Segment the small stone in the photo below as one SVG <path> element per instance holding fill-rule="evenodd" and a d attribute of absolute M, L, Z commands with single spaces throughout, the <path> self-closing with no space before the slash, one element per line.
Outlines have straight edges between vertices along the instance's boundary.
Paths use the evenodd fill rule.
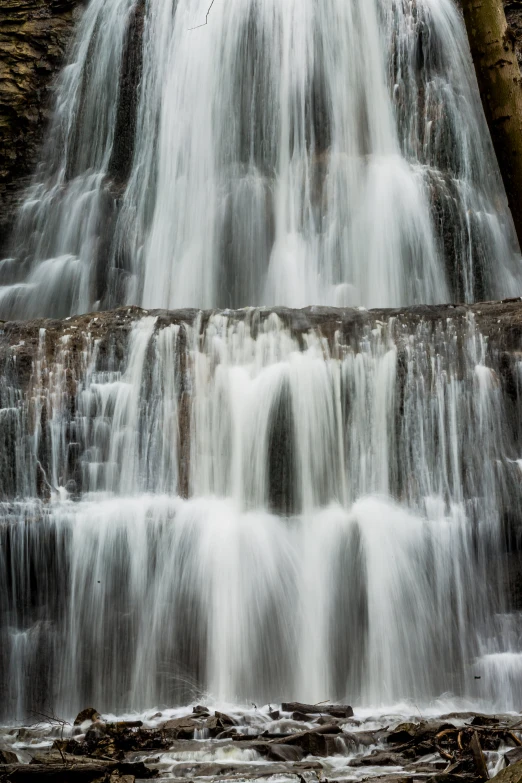
<path fill-rule="evenodd" d="M 79 713 L 74 721 L 74 726 L 78 726 L 82 724 L 87 721 L 95 722 L 101 719 L 101 716 L 96 709 L 92 707 L 88 707 Z"/>
<path fill-rule="evenodd" d="M 202 716 L 206 715 L 210 715 L 209 709 L 204 706 L 200 705 L 196 705 L 193 709 L 193 714 L 196 715 L 200 715 Z"/>

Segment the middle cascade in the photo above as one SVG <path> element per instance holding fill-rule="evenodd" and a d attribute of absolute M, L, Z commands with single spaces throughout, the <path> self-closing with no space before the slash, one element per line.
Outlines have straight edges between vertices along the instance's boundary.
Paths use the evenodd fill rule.
<path fill-rule="evenodd" d="M 151 307 L 228 307 L 314 304 L 384 306 L 497 298 L 520 293 L 517 245 L 479 99 L 464 27 L 454 0 L 214 0 L 162 0 L 92 0 L 81 21 L 69 65 L 62 76 L 50 141 L 35 183 L 23 206 L 9 259 L 3 262 L 0 313 L 3 317 L 60 316 L 129 302 Z"/>
<path fill-rule="evenodd" d="M 520 504 L 519 421 L 503 388 L 501 359 L 475 328 L 472 316 L 431 322 L 418 318 L 342 326 L 341 311 L 325 312 L 321 328 L 292 329 L 284 320 L 295 316 L 255 310 L 231 314 L 189 314 L 137 317 L 125 339 L 119 310 L 104 337 L 103 317 L 62 324 L 59 339 L 42 326 L 32 378 L 24 395 L 12 385 L 25 343 L 14 337 L 14 357 L 8 360 L 0 389 L 0 419 L 6 456 L 0 468 L 0 697 L 7 715 L 22 716 L 48 703 L 60 714 L 73 715 L 87 702 L 111 711 L 189 701 L 207 690 L 217 699 L 277 700 L 297 693 L 315 704 L 324 694 L 374 705 L 414 697 L 422 705 L 446 691 L 465 697 L 481 696 L 505 710 L 521 698 L 517 666 L 506 667 L 521 647 L 496 631 L 505 611 L 501 566 L 507 516 Z M 518 388 L 522 365 L 517 359 L 509 386 Z M 473 674 L 488 665 L 486 685 Z"/>

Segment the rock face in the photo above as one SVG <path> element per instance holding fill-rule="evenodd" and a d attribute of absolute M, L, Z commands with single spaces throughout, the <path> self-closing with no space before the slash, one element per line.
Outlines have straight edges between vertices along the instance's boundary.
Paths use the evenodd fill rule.
<path fill-rule="evenodd" d="M 35 167 L 47 119 L 52 108 L 52 88 L 54 77 L 61 66 L 74 24 L 82 8 L 82 0 L 11 0 L 0 5 L 0 256 L 5 247 L 9 230 L 23 189 Z"/>
<path fill-rule="evenodd" d="M 504 0 L 504 5 L 507 21 L 513 33 L 515 40 L 515 49 L 518 61 L 522 67 L 522 4 L 521 0 Z"/>

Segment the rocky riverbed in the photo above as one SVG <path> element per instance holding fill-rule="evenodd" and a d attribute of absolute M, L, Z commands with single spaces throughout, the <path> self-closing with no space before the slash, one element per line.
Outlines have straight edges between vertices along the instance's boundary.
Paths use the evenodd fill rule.
<path fill-rule="evenodd" d="M 322 781 L 360 781 L 450 783 L 473 783 L 494 777 L 500 783 L 518 783 L 522 778 L 522 715 L 485 715 L 473 712 L 452 712 L 435 717 L 418 716 L 405 719 L 405 715 L 360 713 L 345 705 L 285 703 L 246 708 L 228 707 L 226 712 L 200 704 L 186 709 L 152 711 L 139 716 L 102 716 L 92 707 L 81 712 L 73 723 L 43 714 L 37 724 L 0 729 L 0 781 L 10 782 L 45 781 L 52 783 L 131 783 L 145 779 L 188 781 L 203 779 L 212 783 L 249 780 L 306 783 Z"/>

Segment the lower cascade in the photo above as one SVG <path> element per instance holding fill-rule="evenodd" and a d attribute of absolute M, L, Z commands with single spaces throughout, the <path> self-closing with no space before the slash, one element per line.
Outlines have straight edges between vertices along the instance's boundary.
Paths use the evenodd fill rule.
<path fill-rule="evenodd" d="M 311 703 L 346 697 L 359 704 L 392 704 L 407 698 L 422 706 L 446 693 L 502 710 L 518 708 L 522 699 L 519 609 L 507 582 L 510 558 L 516 557 L 521 488 L 520 441 L 519 302 L 463 307 L 414 308 L 397 314 L 337 309 L 145 312 L 130 308 L 66 320 L 5 324 L 1 337 L 0 576 L 0 701 L 5 718 L 22 718 L 36 711 L 72 715 L 88 702 L 111 712 L 192 701 L 204 692 L 218 700 L 266 702 L 297 693 Z"/>

